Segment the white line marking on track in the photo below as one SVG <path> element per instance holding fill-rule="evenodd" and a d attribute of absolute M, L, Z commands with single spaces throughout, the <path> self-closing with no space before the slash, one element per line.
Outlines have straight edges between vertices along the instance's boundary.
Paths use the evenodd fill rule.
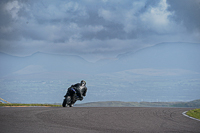
<path fill-rule="evenodd" d="M 198 119 L 191 117 L 185 114 L 188 112 L 186 111 L 182 113 L 183 115 L 187 117 L 195 120 L 200 121 L 200 119 Z"/>

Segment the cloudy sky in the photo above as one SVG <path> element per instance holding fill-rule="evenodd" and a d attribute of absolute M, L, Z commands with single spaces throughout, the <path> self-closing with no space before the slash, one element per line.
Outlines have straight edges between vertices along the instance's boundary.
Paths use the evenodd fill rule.
<path fill-rule="evenodd" d="M 111 58 L 115 57 L 119 54 L 137 50 L 145 47 L 154 45 L 163 42 L 191 42 L 200 43 L 200 0 L 122 0 L 43 0 L 0 0 L 0 52 L 2 52 L 18 56 L 25 56 L 30 55 L 36 52 L 55 53 L 70 55 L 79 55 L 86 59 L 86 60 L 93 61 L 103 58 Z"/>

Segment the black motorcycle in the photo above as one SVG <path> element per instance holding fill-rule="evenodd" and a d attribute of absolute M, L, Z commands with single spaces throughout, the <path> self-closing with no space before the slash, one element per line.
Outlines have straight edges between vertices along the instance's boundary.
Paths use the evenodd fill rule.
<path fill-rule="evenodd" d="M 65 96 L 64 95 L 65 99 L 63 101 L 62 106 L 64 107 L 68 106 L 69 107 L 73 107 L 73 106 L 77 100 L 81 100 L 80 99 L 77 94 L 75 90 L 76 89 L 70 88 Z"/>

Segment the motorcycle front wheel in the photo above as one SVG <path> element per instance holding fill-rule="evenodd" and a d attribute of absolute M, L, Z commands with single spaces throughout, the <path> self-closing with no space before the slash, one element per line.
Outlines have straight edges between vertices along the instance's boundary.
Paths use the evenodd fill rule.
<path fill-rule="evenodd" d="M 71 98 L 70 96 L 67 96 L 66 101 L 68 106 L 71 107 L 72 107 L 72 103 Z"/>
<path fill-rule="evenodd" d="M 64 98 L 62 105 L 64 107 L 66 107 L 67 100 L 65 99 Z"/>

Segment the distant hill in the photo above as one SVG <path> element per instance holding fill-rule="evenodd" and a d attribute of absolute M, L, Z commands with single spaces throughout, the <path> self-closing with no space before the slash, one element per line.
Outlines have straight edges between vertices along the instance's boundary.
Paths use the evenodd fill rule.
<path fill-rule="evenodd" d="M 176 103 L 171 106 L 176 107 L 193 107 L 200 108 L 200 99 L 196 100 L 188 102 L 182 102 Z"/>
<path fill-rule="evenodd" d="M 114 60 L 107 59 L 91 63 L 76 55 L 68 55 L 50 54 L 38 52 L 29 56 L 23 57 L 12 56 L 4 53 L 0 53 L 0 91 L 1 97 L 5 98 L 12 102 L 28 102 L 45 103 L 62 101 L 63 96 L 69 86 L 78 82 L 83 79 L 87 81 L 88 92 L 86 101 L 99 101 L 103 100 L 110 101 L 185 101 L 189 99 L 199 99 L 200 89 L 199 81 L 200 83 L 200 43 L 176 43 L 178 42 L 171 43 L 162 43 L 133 52 L 125 53 L 120 55 Z M 157 106 L 157 103 L 150 103 L 146 102 L 138 103 L 127 103 L 115 102 L 106 104 L 102 103 L 103 106 Z M 172 106 L 171 104 L 161 103 L 163 104 L 158 106 Z M 179 104 L 178 106 L 184 103 Z"/>
<path fill-rule="evenodd" d="M 141 69 L 145 68 L 164 69 L 184 69 L 193 71 L 200 72 L 200 47 L 200 43 L 161 43 L 150 47 L 148 47 L 140 50 L 136 52 L 131 52 L 119 55 L 117 60 L 116 60 L 112 62 L 112 66 L 118 66 L 111 71 L 115 71 L 131 69 Z"/>
<path fill-rule="evenodd" d="M 196 100 L 188 102 L 129 102 L 115 101 L 111 101 L 97 102 L 93 102 L 81 104 L 77 104 L 76 106 L 81 107 L 187 107 L 200 108 L 200 99 L 199 99 L 197 100 Z"/>
<path fill-rule="evenodd" d="M 145 48 L 140 50 L 136 52 L 131 52 L 119 55 L 116 60 L 106 60 L 94 63 L 91 63 L 78 56 L 72 55 L 66 55 L 50 54 L 38 52 L 30 56 L 25 57 L 21 57 L 13 56 L 2 53 L 0 53 L 0 77 L 8 75 L 16 74 L 20 75 L 25 74 L 32 74 L 46 72 L 59 72 L 57 71 L 64 72 L 62 71 L 68 72 L 86 74 L 96 74 L 112 72 L 116 72 L 134 69 L 145 69 L 149 68 L 154 69 L 183 69 L 191 71 L 200 72 L 200 44 L 194 43 L 162 43 L 154 46 Z"/>
<path fill-rule="evenodd" d="M 30 56 L 25 57 L 21 57 L 13 56 L 2 53 L 0 53 L 0 77 L 9 76 L 18 76 L 27 75 L 31 76 L 30 74 L 34 75 L 37 74 L 39 79 L 42 75 L 45 79 L 45 74 L 42 73 L 51 73 L 52 76 L 54 76 L 53 73 L 58 72 L 62 72 L 81 73 L 85 73 L 89 72 L 87 68 L 90 63 L 78 56 L 74 56 L 68 55 L 68 56 L 52 54 L 47 54 L 38 52 Z M 47 74 L 46 78 L 50 78 Z"/>

